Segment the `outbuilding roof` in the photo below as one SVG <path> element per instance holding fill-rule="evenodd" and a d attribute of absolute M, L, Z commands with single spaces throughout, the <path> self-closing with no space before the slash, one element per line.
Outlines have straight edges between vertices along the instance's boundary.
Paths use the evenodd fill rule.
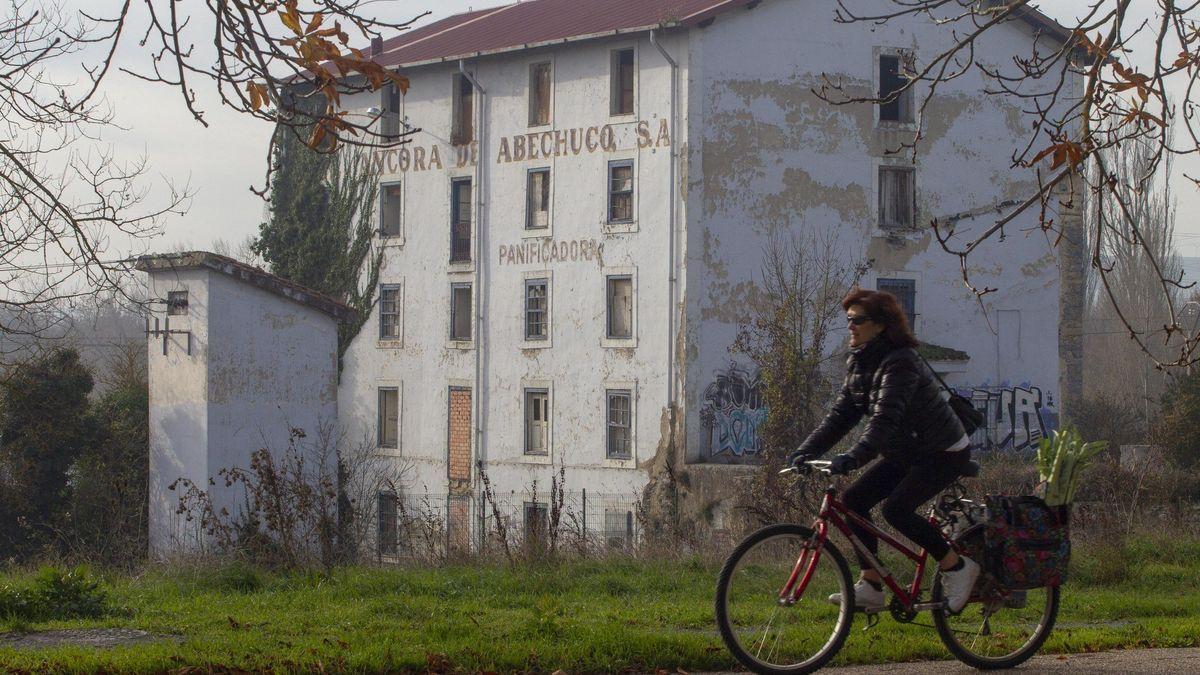
<path fill-rule="evenodd" d="M 523 2 L 468 12 L 451 16 L 384 41 L 375 60 L 386 67 L 411 66 L 516 50 L 583 39 L 681 26 L 695 26 L 726 12 L 739 8 L 754 8 L 761 0 L 528 0 Z M 1015 12 L 1018 17 L 1052 37 L 1066 41 L 1071 32 L 1036 9 L 1025 7 Z"/>
<path fill-rule="evenodd" d="M 136 261 L 135 268 L 148 273 L 198 269 L 205 269 L 223 273 L 240 281 L 312 308 L 329 315 L 340 323 L 349 323 L 358 316 L 357 310 L 343 303 L 304 286 L 228 257 L 205 251 L 191 251 L 179 253 L 140 256 Z"/>

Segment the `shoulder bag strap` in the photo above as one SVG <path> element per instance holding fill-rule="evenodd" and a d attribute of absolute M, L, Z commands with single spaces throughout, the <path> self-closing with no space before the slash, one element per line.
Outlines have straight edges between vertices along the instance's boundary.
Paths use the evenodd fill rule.
<path fill-rule="evenodd" d="M 925 358 L 915 347 L 913 350 L 927 367 L 945 390 L 952 395 L 957 394 L 954 390 L 948 386 L 944 380 L 929 363 Z"/>

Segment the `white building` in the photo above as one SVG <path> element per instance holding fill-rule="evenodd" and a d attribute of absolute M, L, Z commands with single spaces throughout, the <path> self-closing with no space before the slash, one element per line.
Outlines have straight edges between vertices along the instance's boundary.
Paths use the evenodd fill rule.
<path fill-rule="evenodd" d="M 1053 424 L 1079 358 L 1076 337 L 1059 338 L 1059 328 L 1076 320 L 1082 260 L 1069 245 L 1056 250 L 1037 229 L 1033 211 L 1011 224 L 1006 242 L 985 245 L 971 259 L 976 284 L 1000 289 L 981 306 L 961 282 L 957 259 L 942 252 L 926 223 L 936 217 L 969 231 L 1030 190 L 1029 173 L 1010 170 L 1011 153 L 1028 132 L 1017 103 L 984 96 L 975 71 L 945 84 L 931 105 L 917 161 L 886 153 L 914 131 L 912 99 L 885 106 L 830 106 L 812 93 L 825 73 L 863 94 L 889 90 L 901 54 L 928 56 L 951 44 L 945 28 L 912 20 L 881 25 L 838 25 L 828 4 L 787 0 L 535 0 L 451 17 L 376 45 L 377 58 L 412 79 L 408 95 L 361 96 L 351 107 L 382 110 L 385 129 L 416 128 L 409 144 L 374 155 L 382 176 L 379 243 L 386 251 L 376 309 L 346 354 L 338 395 L 342 425 L 377 439 L 379 452 L 413 464 L 411 491 L 446 498 L 450 531 L 466 538 L 482 512 L 480 468 L 499 493 L 522 495 L 535 480 L 544 494 L 557 467 L 566 467 L 567 490 L 599 494 L 593 529 L 620 530 L 649 481 L 660 481 L 669 465 L 687 517 L 720 517 L 734 474 L 761 451 L 755 427 L 765 417 L 753 365 L 729 350 L 759 293 L 764 248 L 778 235 L 833 227 L 847 258 L 871 263 L 861 285 L 892 290 L 908 303 L 919 338 L 962 352 L 937 366 L 990 409 L 989 443 L 1022 448 Z M 1029 52 L 1031 41 L 1061 39 L 1061 29 L 1032 9 L 975 45 L 977 61 L 997 65 Z M 544 497 L 524 505 L 526 523 L 543 515 Z M 1064 211 L 1058 221 L 1077 227 L 1077 214 Z"/>

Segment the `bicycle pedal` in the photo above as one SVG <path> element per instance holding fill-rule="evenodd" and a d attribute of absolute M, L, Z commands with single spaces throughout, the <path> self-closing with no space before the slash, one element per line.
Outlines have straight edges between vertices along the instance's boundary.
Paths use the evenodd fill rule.
<path fill-rule="evenodd" d="M 861 629 L 865 632 L 876 626 L 880 620 L 879 613 L 867 613 L 866 615 L 867 621 L 866 625 Z"/>

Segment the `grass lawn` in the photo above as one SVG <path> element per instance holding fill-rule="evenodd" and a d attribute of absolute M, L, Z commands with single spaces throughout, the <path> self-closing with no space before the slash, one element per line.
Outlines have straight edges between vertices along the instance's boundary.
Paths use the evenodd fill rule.
<path fill-rule="evenodd" d="M 711 607 L 716 566 L 695 560 L 671 562 L 617 559 L 542 566 L 459 566 L 436 569 L 348 569 L 329 576 L 267 574 L 235 567 L 217 570 L 152 569 L 136 577 L 109 577 L 105 582 L 116 611 L 107 618 L 32 624 L 0 623 L 0 630 L 96 627 L 125 627 L 179 636 L 180 641 L 108 649 L 70 648 L 22 651 L 0 647 L 0 669 L 37 672 L 160 671 L 195 666 L 210 669 L 379 671 L 386 670 L 540 671 L 601 672 L 682 668 L 687 671 L 728 669 L 736 666 L 716 634 Z M 1066 587 L 1059 623 L 1043 652 L 1076 652 L 1110 648 L 1200 646 L 1200 541 L 1136 540 L 1118 546 L 1077 548 L 1072 579 Z M 898 624 L 887 616 L 868 633 L 860 616 L 836 663 L 866 663 L 950 657 L 931 628 Z M 0 583 L 23 584 L 29 574 L 0 575 Z"/>

